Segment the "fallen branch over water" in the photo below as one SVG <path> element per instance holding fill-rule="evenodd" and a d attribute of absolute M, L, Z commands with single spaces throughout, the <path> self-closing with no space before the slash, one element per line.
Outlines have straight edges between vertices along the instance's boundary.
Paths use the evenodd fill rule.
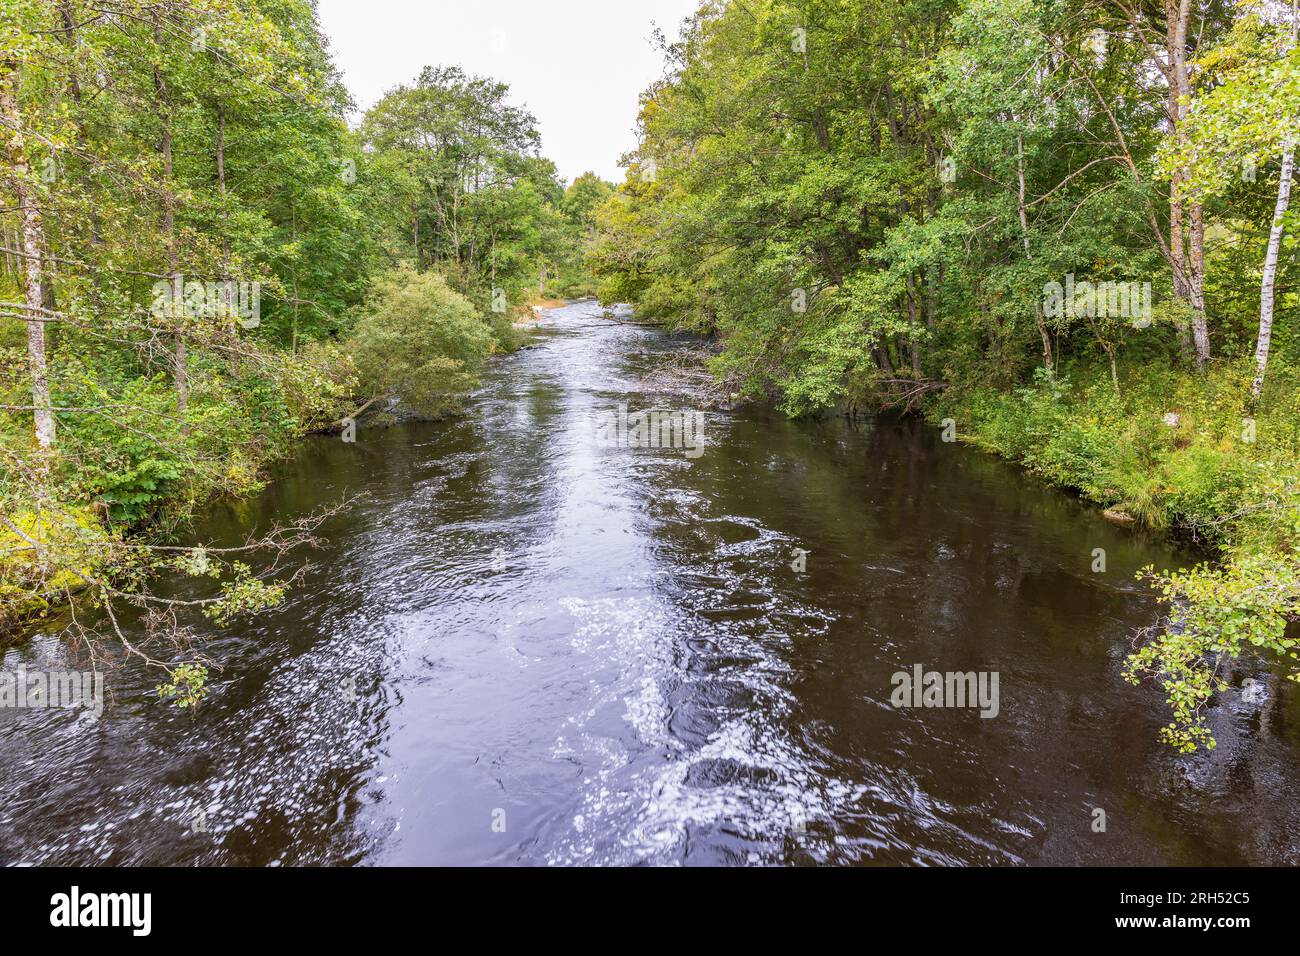
<path fill-rule="evenodd" d="M 655 365 L 641 377 L 640 387 L 649 393 L 687 395 L 693 401 L 707 408 L 720 408 L 733 406 L 736 397 L 725 382 L 719 380 L 707 366 L 707 362 L 722 351 L 720 344 L 713 341 L 698 342 L 671 353 L 660 353 L 655 356 Z"/>
<path fill-rule="evenodd" d="M 884 404 L 888 407 L 902 406 L 905 412 L 911 412 L 916 410 L 921 400 L 927 395 L 948 388 L 948 383 L 942 381 L 904 378 L 879 379 L 883 392 Z"/>

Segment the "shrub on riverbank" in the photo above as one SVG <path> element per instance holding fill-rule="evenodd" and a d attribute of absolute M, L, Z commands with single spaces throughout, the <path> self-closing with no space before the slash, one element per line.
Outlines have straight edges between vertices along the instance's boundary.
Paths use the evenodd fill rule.
<path fill-rule="evenodd" d="M 346 345 L 357 367 L 362 392 L 368 397 L 396 398 L 420 415 L 436 416 L 454 408 L 463 396 L 477 386 L 481 370 L 490 354 L 510 348 L 514 333 L 504 312 L 487 314 L 502 316 L 496 323 L 484 317 L 470 300 L 452 289 L 437 272 L 420 273 L 406 266 L 379 278 L 365 310 Z"/>
<path fill-rule="evenodd" d="M 1127 369 L 1117 394 L 1105 368 L 1082 366 L 1061 377 L 1040 374 L 1034 386 L 1009 393 L 990 388 L 953 389 L 933 402 L 928 412 L 934 420 L 954 419 L 959 437 L 1020 463 L 1052 483 L 1077 490 L 1101 506 L 1127 513 L 1150 527 L 1175 529 L 1217 549 L 1221 560 L 1178 572 L 1148 568 L 1144 573 L 1162 597 L 1168 614 L 1128 659 L 1126 675 L 1133 682 L 1150 675 L 1162 685 L 1174 719 L 1162 730 L 1165 740 L 1186 752 L 1214 744 L 1201 712 L 1222 685 L 1219 674 L 1225 662 L 1251 649 L 1282 657 L 1296 680 L 1297 641 L 1287 636 L 1287 622 L 1300 612 L 1300 372 L 1278 359 L 1271 370 L 1273 377 L 1256 414 L 1244 413 L 1253 370 L 1246 361 L 1216 367 L 1204 376 L 1148 365 Z"/>

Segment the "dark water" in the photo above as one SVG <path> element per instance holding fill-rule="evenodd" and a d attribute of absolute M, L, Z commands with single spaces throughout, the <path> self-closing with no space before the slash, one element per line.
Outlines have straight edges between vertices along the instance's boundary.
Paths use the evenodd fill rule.
<path fill-rule="evenodd" d="M 152 701 L 153 676 L 129 665 L 109 678 L 115 697 L 99 723 L 69 712 L 0 711 L 0 862 L 138 864 L 699 864 L 860 863 L 901 864 L 1295 863 L 1300 860 L 1300 727 L 1295 694 L 1269 677 L 1262 705 L 1228 692 L 1212 714 L 1220 746 L 1211 756 L 1176 757 L 1159 744 L 1160 694 L 1119 680 L 1130 633 L 1156 614 L 1133 571 L 1187 559 L 1108 524 L 1068 496 L 1043 489 L 1008 466 L 910 421 L 792 423 L 766 411 L 709 412 L 703 455 L 597 447 L 592 419 L 618 405 L 688 407 L 689 396 L 644 395 L 642 381 L 678 343 L 652 330 L 603 320 L 592 304 L 549 313 L 537 348 L 500 361 L 466 414 L 452 421 L 313 440 L 260 500 L 215 514 L 205 534 L 226 539 L 365 489 L 371 497 L 329 525 L 318 568 L 275 614 L 222 631 L 204 624 L 206 653 L 224 665 L 207 705 L 191 716 Z M 892 708 L 890 675 L 918 664 L 930 670 L 998 672 L 1001 711 Z M 59 639 L 39 636 L 4 655 L 4 669 L 76 663 Z M 808 550 L 806 574 L 790 569 L 793 548 Z M 1108 572 L 1092 573 L 1093 549 L 1106 549 Z M 1106 810 L 1106 833 L 1092 832 L 1095 808 Z"/>

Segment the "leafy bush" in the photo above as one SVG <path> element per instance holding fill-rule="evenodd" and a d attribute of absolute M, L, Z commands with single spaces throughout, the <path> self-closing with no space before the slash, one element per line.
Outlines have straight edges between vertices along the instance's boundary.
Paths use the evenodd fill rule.
<path fill-rule="evenodd" d="M 441 275 L 433 272 L 420 273 L 406 266 L 377 279 L 365 313 L 357 323 L 347 345 L 358 372 L 360 384 L 369 397 L 397 397 L 420 414 L 439 415 L 454 407 L 461 396 L 475 387 L 486 358 L 500 347 L 497 336 L 469 299 L 451 289 Z"/>

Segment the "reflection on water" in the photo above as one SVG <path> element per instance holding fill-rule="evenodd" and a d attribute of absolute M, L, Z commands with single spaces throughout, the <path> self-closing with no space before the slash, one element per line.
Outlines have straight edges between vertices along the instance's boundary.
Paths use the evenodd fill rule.
<path fill-rule="evenodd" d="M 914 420 L 790 422 L 764 410 L 708 411 L 702 455 L 597 440 L 596 424 L 619 409 L 695 409 L 690 396 L 643 395 L 641 381 L 681 340 L 602 318 L 594 303 L 549 312 L 534 348 L 500 361 L 463 416 L 444 422 L 358 432 L 357 444 L 314 438 L 261 499 L 215 512 L 203 534 L 226 541 L 365 489 L 370 497 L 330 523 L 317 569 L 275 614 L 204 636 L 207 653 L 222 665 L 208 703 L 193 716 L 154 703 L 154 677 L 130 664 L 110 676 L 111 703 L 98 723 L 71 711 L 0 711 L 0 863 L 302 864 L 1293 863 L 1300 860 L 1297 695 L 1268 676 L 1262 703 L 1226 693 L 1212 716 L 1221 747 L 1210 756 L 1176 757 L 1155 741 L 1162 714 L 1157 692 L 1125 686 L 1119 674 L 1132 629 L 1154 619 L 1154 603 L 1133 578 L 1138 567 L 1184 560 L 970 448 L 947 444 Z M 891 674 L 912 668 L 999 673 L 1000 713 L 987 720 L 974 709 L 894 709 Z M 38 636 L 4 655 L 4 669 L 74 666 L 77 654 L 54 637 Z M 1107 573 L 1092 573 L 1093 549 L 1107 550 Z M 1092 832 L 1096 808 L 1106 810 L 1107 832 Z"/>

